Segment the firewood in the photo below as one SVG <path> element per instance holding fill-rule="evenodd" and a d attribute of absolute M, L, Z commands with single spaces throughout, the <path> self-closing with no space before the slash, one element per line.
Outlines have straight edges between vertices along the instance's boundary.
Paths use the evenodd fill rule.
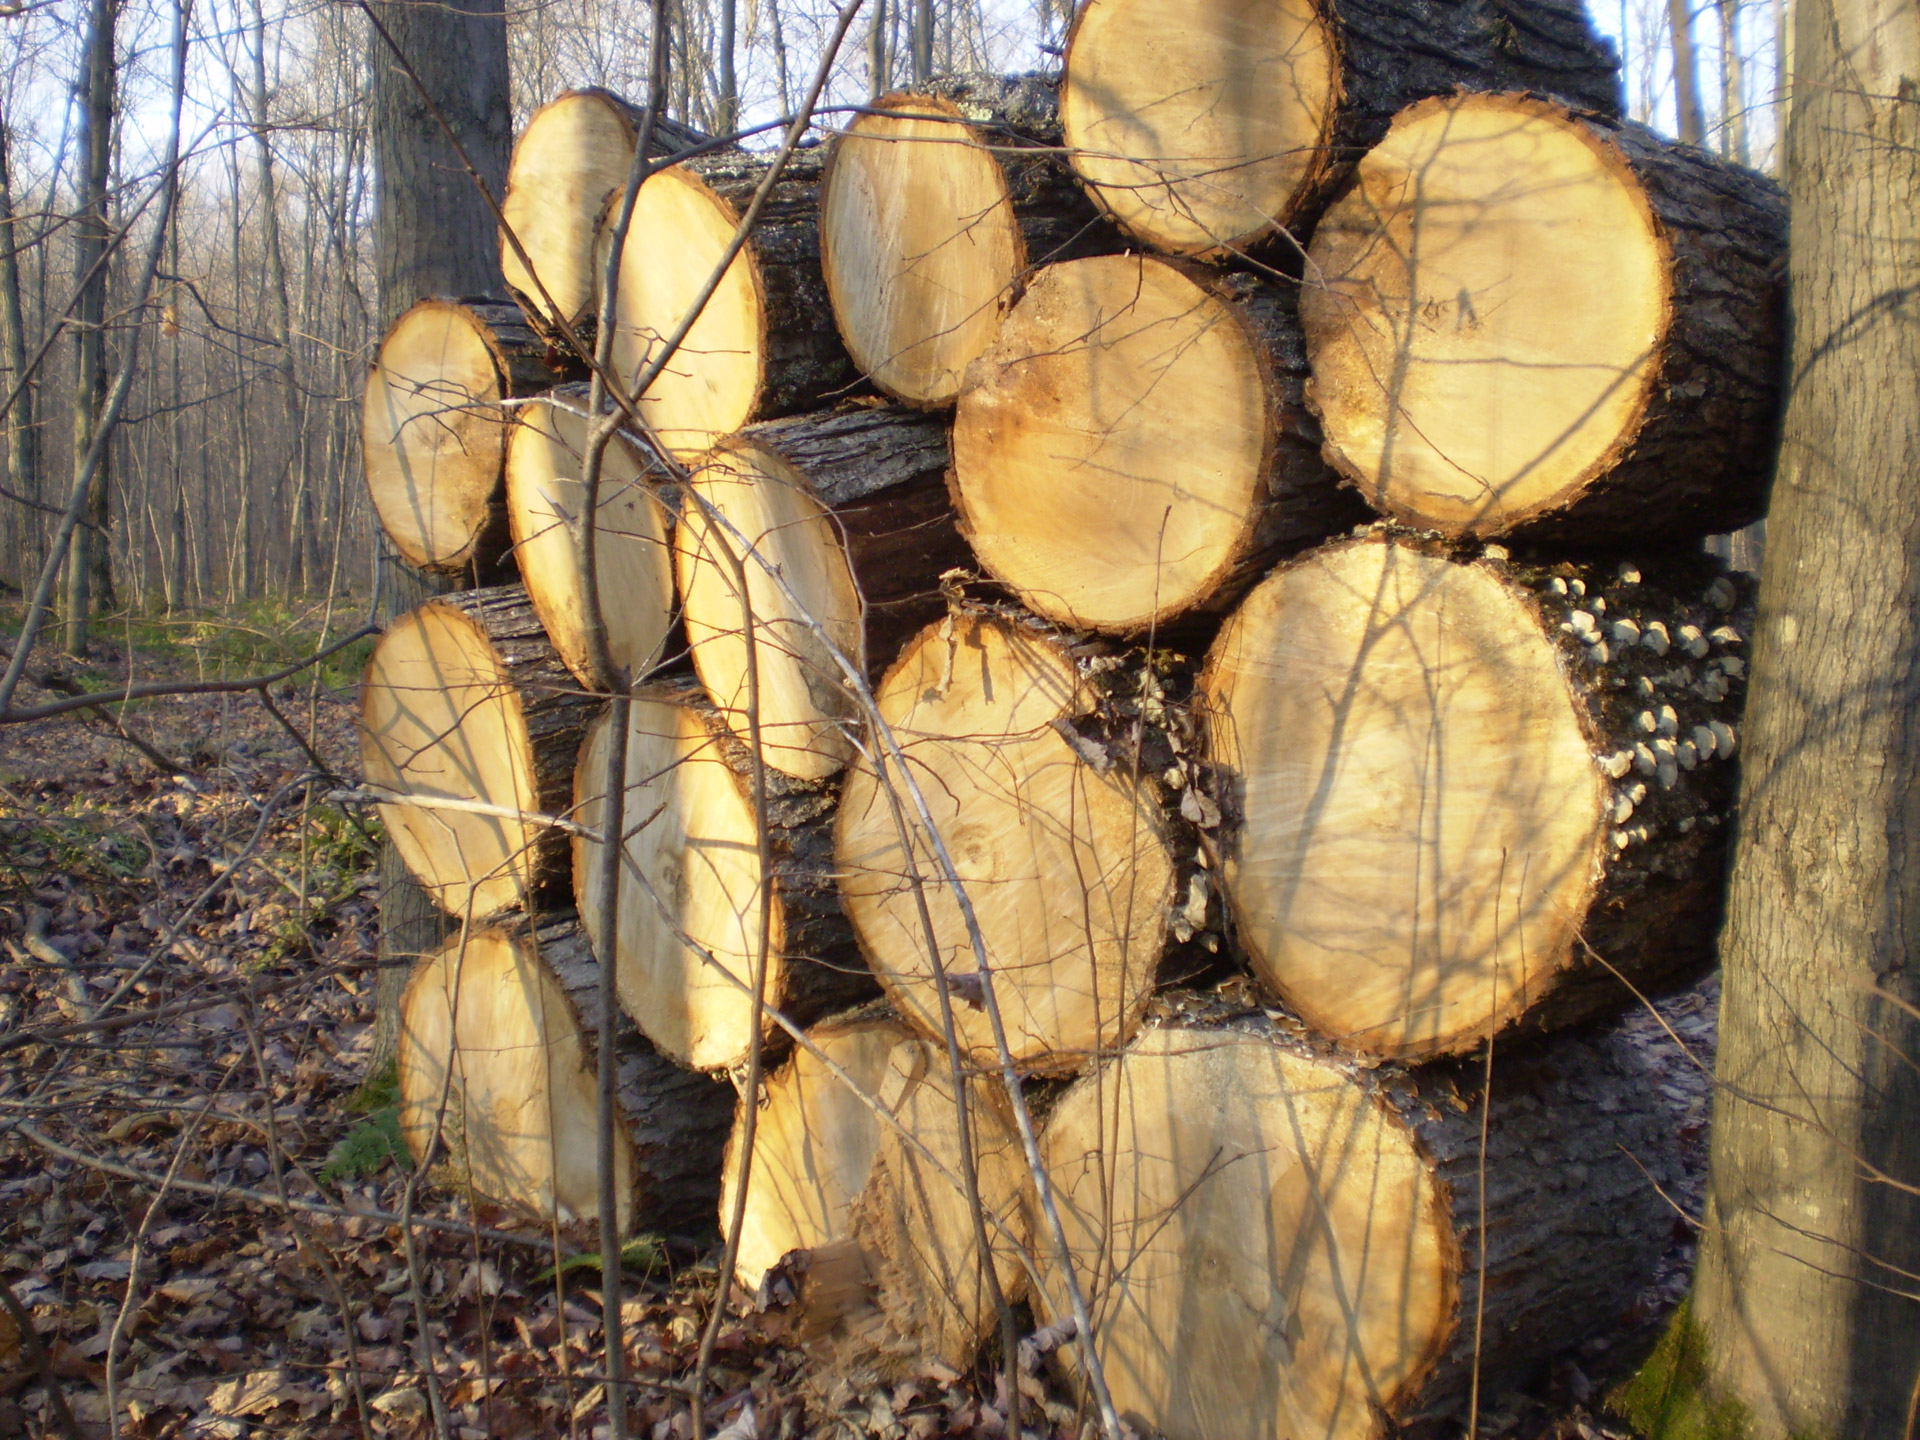
<path fill-rule="evenodd" d="M 861 1015 L 822 1023 L 808 1031 L 809 1039 L 934 1158 L 930 1162 L 808 1050 L 800 1050 L 766 1083 L 760 1107 L 735 1275 L 741 1285 L 773 1302 L 798 1302 L 799 1335 L 869 1369 L 900 1379 L 924 1356 L 961 1370 L 995 1321 L 974 1219 L 966 1197 L 955 1090 L 946 1052 L 892 1017 Z M 1004 1294 L 1019 1296 L 1024 1278 L 1017 1259 L 1027 1234 L 1022 1202 L 1027 1176 L 1016 1135 L 990 1082 L 975 1079 L 966 1084 L 973 1157 L 997 1277 Z M 738 1123 L 728 1157 L 720 1215 L 726 1224 L 738 1193 L 743 1153 Z"/>
<path fill-rule="evenodd" d="M 1072 626 L 1125 633 L 1148 630 L 1191 611 L 1224 610 L 1277 556 L 1349 527 L 1365 510 L 1320 458 L 1320 431 L 1302 401 L 1306 356 L 1291 293 L 1281 286 L 1158 259 L 1111 255 L 1072 261 L 1043 270 L 1014 309 L 994 346 L 974 366 L 954 426 L 953 501 L 981 563 L 1036 612 Z"/>
<path fill-rule="evenodd" d="M 1304 235 L 1333 190 L 1401 108 L 1423 97 L 1464 89 L 1537 91 L 1602 114 L 1618 115 L 1621 105 L 1616 57 L 1577 4 L 1564 0 L 1509 0 L 1429 6 L 1413 0 L 1215 0 L 1174 10 L 1137 0 L 1093 0 L 1081 9 L 1069 41 L 1060 111 L 1075 167 L 1104 208 L 1139 240 L 1167 251 L 1207 258 Z"/>
<path fill-rule="evenodd" d="M 747 613 L 751 610 L 758 679 L 761 744 L 768 763 L 803 779 L 825 779 L 851 759 L 857 709 L 830 645 L 862 672 L 941 608 L 939 576 L 968 558 L 947 501 L 944 478 L 947 449 L 943 424 L 910 410 L 888 407 L 834 412 L 753 426 L 694 463 L 683 493 L 681 522 L 675 537 L 678 578 L 694 667 L 736 735 L 748 736 Z"/>
<path fill-rule="evenodd" d="M 581 385 L 517 408 L 506 457 L 506 499 L 515 558 L 530 599 L 563 661 L 583 686 L 598 687 L 606 682 L 596 674 L 576 528 L 585 504 L 582 469 L 589 440 L 588 393 Z M 674 596 L 668 515 L 649 483 L 657 479 L 640 448 L 617 432 L 604 450 L 600 474 L 595 564 L 599 602 L 612 663 L 639 679 L 661 660 L 672 624 Z"/>
<path fill-rule="evenodd" d="M 516 584 L 439 597 L 402 616 L 384 633 L 369 661 L 361 696 L 361 758 L 366 780 L 398 797 L 379 806 L 388 834 L 405 863 L 444 911 L 471 923 L 563 893 L 566 877 L 564 833 L 531 817 L 563 814 L 571 800 L 573 767 L 585 724 L 597 701 L 582 693 L 546 636 L 525 591 Z"/>
<path fill-rule="evenodd" d="M 424 1160 L 437 1126 L 463 1178 L 483 1197 L 565 1223 L 598 1219 L 597 1136 L 600 1001 L 598 964 L 572 915 L 556 915 L 537 922 L 472 929 L 450 942 L 415 971 L 403 998 L 399 1058 L 402 1133 L 416 1160 Z M 697 1236 L 710 1232 L 735 1097 L 731 1085 L 673 1066 L 620 1016 L 616 1042 L 616 1194 L 620 1229 Z"/>
<path fill-rule="evenodd" d="M 1387 516 L 1450 535 L 1515 536 L 1574 547 L 1674 544 L 1743 526 L 1762 514 L 1772 467 L 1782 372 L 1785 204 L 1773 182 L 1630 124 L 1603 122 L 1530 97 L 1484 95 L 1430 100 L 1403 113 L 1315 232 L 1302 308 L 1314 372 L 1308 395 L 1325 421 L 1328 458 Z"/>
<path fill-rule="evenodd" d="M 665 447 L 682 456 L 696 455 L 751 422 L 796 413 L 825 404 L 857 378 L 836 333 L 820 264 L 817 203 L 822 163 L 818 148 L 795 152 L 767 198 L 750 239 L 732 261 L 680 347 L 636 404 Z M 615 372 L 630 394 L 667 341 L 678 331 L 728 249 L 771 160 L 729 151 L 660 170 L 643 184 L 621 259 L 612 356 Z M 612 232 L 603 222 L 596 253 L 604 258 Z"/>
<path fill-rule="evenodd" d="M 524 322 L 517 308 L 501 303 L 424 300 L 400 316 L 384 339 L 367 378 L 362 411 L 362 444 L 366 478 L 376 514 L 403 559 L 422 570 L 486 577 L 509 543 L 500 492 L 509 417 L 499 401 L 544 390 L 565 377 L 566 366 Z"/>
<path fill-rule="evenodd" d="M 1367 1069 L 1309 1045 L 1257 1013 L 1226 1020 L 1206 1016 L 1205 1008 L 1144 1033 L 1121 1057 L 1068 1090 L 1050 1116 L 1041 1142 L 1116 1407 L 1173 1440 L 1387 1440 L 1407 1424 L 1464 1419 L 1477 1366 L 1482 1399 L 1522 1383 L 1549 1359 L 1612 1325 L 1652 1280 L 1675 1217 L 1655 1186 L 1672 1186 L 1680 1173 L 1676 1116 L 1668 1112 L 1661 1085 L 1689 1063 L 1660 1030 L 1622 1024 L 1527 1052 L 1497 1052 L 1489 1103 L 1478 1061 L 1411 1071 Z M 1055 1251 L 1036 1246 L 1043 1270 L 1033 1300 L 1044 1321 L 1069 1314 Z M 1083 1353 L 1077 1343 L 1062 1351 L 1071 1369 Z"/>
<path fill-rule="evenodd" d="M 1284 566 L 1252 593 L 1213 645 L 1202 680 L 1216 760 L 1234 773 L 1239 820 L 1224 863 L 1224 886 L 1256 974 L 1326 1038 L 1363 1054 L 1411 1059 L 1462 1051 L 1511 1023 L 1553 1028 L 1631 1002 L 1625 979 L 1644 990 L 1709 965 L 1721 914 L 1723 865 L 1750 616 L 1750 589 L 1701 557 L 1652 565 L 1522 565 L 1492 546 L 1478 557 L 1378 532 L 1321 548 Z"/>
<path fill-rule="evenodd" d="M 501 213 L 519 244 L 518 249 L 501 233 L 501 263 L 508 288 L 527 315 L 528 323 L 559 345 L 565 325 L 585 344 L 593 338 L 598 277 L 594 271 L 595 237 L 605 211 L 627 181 L 643 116 L 628 100 L 603 89 L 592 87 L 563 93 L 534 112 L 513 148 Z M 669 156 L 706 140 L 700 133 L 663 115 L 655 117 L 650 152 L 656 156 Z"/>
<path fill-rule="evenodd" d="M 1055 87 L 1040 76 L 965 75 L 931 81 L 923 92 L 883 95 L 833 142 L 821 192 L 821 242 L 824 272 L 840 332 L 855 365 L 883 390 L 910 405 L 940 409 L 957 399 L 968 364 L 989 346 L 1030 267 L 1120 247 L 1119 239 L 1082 194 L 1063 158 Z"/>
<path fill-rule="evenodd" d="M 1149 995 L 1169 921 L 1175 871 L 1158 811 L 1120 766 L 1101 773 L 1072 744 L 1070 720 L 1089 709 L 1088 688 L 1064 639 L 1038 624 L 963 612 L 921 631 L 877 689 L 878 708 L 898 742 L 979 922 L 1012 1055 L 1026 1071 L 1062 1073 L 1125 1041 Z M 931 1036 L 943 1035 L 934 958 L 949 976 L 955 1031 L 976 1062 L 994 1064 L 996 1052 L 969 930 L 894 766 L 883 777 L 864 756 L 850 769 L 834 841 L 841 892 L 867 958 L 886 993 L 906 1018 Z M 921 899 L 932 921 L 932 945 L 921 920 Z"/>
<path fill-rule="evenodd" d="M 802 1025 L 871 996 L 875 985 L 860 959 L 834 889 L 829 828 L 838 792 L 832 783 L 799 780 L 767 767 L 766 833 L 773 869 L 770 877 L 761 870 L 751 753 L 691 683 L 670 682 L 640 689 L 630 707 L 623 855 L 616 925 L 610 935 L 598 874 L 599 841 L 581 835 L 574 839 L 574 874 L 582 921 L 599 955 L 614 955 L 621 1005 L 662 1053 L 693 1069 L 728 1069 L 745 1062 L 750 1044 L 752 1001 L 747 989 L 761 953 L 763 899 L 768 906 L 764 1003 Z M 575 817 L 590 832 L 601 824 L 608 737 L 604 714 L 590 729 L 578 765 Z M 780 1034 L 769 1019 L 762 1030 L 777 1042 Z"/>

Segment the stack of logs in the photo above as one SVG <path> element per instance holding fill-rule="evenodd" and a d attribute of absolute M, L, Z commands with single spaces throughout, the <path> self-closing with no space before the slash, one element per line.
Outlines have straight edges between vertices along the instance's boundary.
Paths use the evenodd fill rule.
<path fill-rule="evenodd" d="M 1172 1437 L 1369 1437 L 1442 1420 L 1611 1323 L 1646 1281 L 1672 1225 L 1656 1186 L 1677 1164 L 1662 1069 L 1685 1061 L 1630 1039 L 1621 1014 L 1712 963 L 1752 602 L 1698 543 L 1762 513 L 1778 403 L 1784 203 L 1768 181 L 1619 119 L 1614 59 L 1570 0 L 1423 6 L 1404 0 L 1087 0 L 1059 79 L 963 76 L 887 97 L 784 165 L 679 131 L 640 191 L 622 253 L 609 253 L 639 117 L 605 91 L 567 93 L 534 115 L 514 155 L 502 251 L 515 303 L 422 300 L 386 336 L 366 388 L 365 467 L 381 520 L 408 561 L 474 581 L 393 625 L 364 684 L 365 767 L 397 849 L 462 931 L 413 976 L 403 1007 L 404 1126 L 420 1153 L 438 1136 L 476 1193 L 568 1222 L 596 1217 L 596 1067 L 618 1066 L 620 1224 L 696 1236 L 747 1187 L 737 1281 L 805 1309 L 807 1333 L 851 1365 L 969 1364 L 1005 1297 L 1061 1333 L 1069 1261 L 1094 1325 L 1056 1356 L 1070 1382 L 1095 1348 L 1121 1414 Z M 625 419 L 602 459 L 593 567 L 608 654 L 633 678 L 616 895 L 600 886 L 610 735 L 582 563 L 590 353 L 604 272 L 618 274 L 608 385 Z M 1017 1074 L 1040 1121 L 1036 1157 L 1067 1245 L 1061 1253 L 1002 1081 Z M 600 965 L 612 965 L 622 1012 L 616 1054 L 598 1054 Z M 762 1094 L 735 1104 L 757 1014 L 771 1069 Z M 728 1137 L 757 1105 L 752 1155 Z"/>

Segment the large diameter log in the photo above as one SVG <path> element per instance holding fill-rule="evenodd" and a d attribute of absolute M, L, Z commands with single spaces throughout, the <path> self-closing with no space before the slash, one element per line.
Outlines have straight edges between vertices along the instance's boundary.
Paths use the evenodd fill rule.
<path fill-rule="evenodd" d="M 752 421 L 796 413 L 824 404 L 857 377 L 834 329 L 819 258 L 818 195 L 822 163 L 817 149 L 794 154 L 762 207 L 752 235 L 722 273 L 719 266 L 771 161 L 734 152 L 707 156 L 658 171 L 643 184 L 621 258 L 612 357 L 615 371 L 631 394 L 684 322 L 715 272 L 722 277 L 683 341 L 635 403 L 664 445 L 678 455 L 696 455 Z M 610 215 L 602 227 L 598 255 L 611 248 Z"/>
<path fill-rule="evenodd" d="M 747 1061 L 752 1025 L 751 981 L 763 953 L 762 906 L 766 906 L 764 1002 L 802 1025 L 871 996 L 873 989 L 835 895 L 829 829 L 836 796 L 832 785 L 793 779 L 767 767 L 766 833 L 773 873 L 762 871 L 751 754 L 693 686 L 680 683 L 641 690 L 631 704 L 627 752 L 624 846 L 616 920 L 610 934 L 598 878 L 599 841 L 578 835 L 574 842 L 574 873 L 582 920 L 598 954 L 614 956 L 620 1004 L 661 1051 L 691 1069 L 729 1069 Z M 601 823 L 608 737 L 604 715 L 589 731 L 578 769 L 575 816 L 591 832 Z M 777 1040 L 781 1034 L 769 1018 L 762 1033 Z"/>
<path fill-rule="evenodd" d="M 1278 556 L 1348 527 L 1365 512 L 1320 458 L 1318 425 L 1304 407 L 1305 352 L 1290 293 L 1247 276 L 1222 276 L 1158 259 L 1120 255 L 1070 261 L 1041 271 L 1010 315 L 995 345 L 976 364 L 957 410 L 954 434 L 953 502 L 981 563 L 1038 613 L 1072 626 L 1125 633 L 1149 629 L 1188 612 L 1222 610 Z"/>
<path fill-rule="evenodd" d="M 858 714 L 837 653 L 862 673 L 891 659 L 903 639 L 941 610 L 940 576 L 970 558 L 948 503 L 944 476 L 948 451 L 943 423 L 902 407 L 861 407 L 752 426 L 694 463 L 682 495 L 682 520 L 675 537 L 678 579 L 693 663 L 710 697 L 738 736 L 749 736 L 748 634 L 750 617 L 757 676 L 762 751 L 770 765 L 804 779 L 825 779 L 850 760 Z"/>
<path fill-rule="evenodd" d="M 527 315 L 529 323 L 559 344 L 567 327 L 583 342 L 591 338 L 599 276 L 594 271 L 595 239 L 603 213 L 628 180 L 643 115 L 626 100 L 602 88 L 566 91 L 534 112 L 514 146 L 502 204 L 501 265 L 509 289 Z M 655 156 L 670 155 L 700 143 L 706 137 L 664 116 L 655 116 L 650 151 Z"/>
<path fill-rule="evenodd" d="M 1119 766 L 1100 774 L 1069 741 L 1069 721 L 1092 708 L 1086 685 L 1067 646 L 1044 626 L 975 613 L 959 613 L 916 636 L 877 690 L 878 712 L 892 730 L 978 921 L 1011 1054 L 1024 1071 L 1059 1073 L 1126 1041 L 1150 994 L 1169 921 L 1175 871 L 1159 817 Z M 908 1020 L 933 1037 L 944 1035 L 936 962 L 947 972 L 954 1030 L 977 1064 L 998 1063 L 969 927 L 898 770 L 889 762 L 884 777 L 865 755 L 849 771 L 834 840 L 841 893 L 868 960 L 889 998 Z"/>
<path fill-rule="evenodd" d="M 1211 716 L 1211 756 L 1233 773 L 1239 819 L 1224 865 L 1224 888 L 1254 969 L 1323 1037 L 1360 1053 L 1406 1059 L 1460 1052 L 1511 1023 L 1550 1028 L 1630 1003 L 1629 980 L 1643 991 L 1710 964 L 1721 914 L 1724 855 L 1750 612 L 1746 588 L 1695 558 L 1652 565 L 1523 567 L 1490 552 L 1477 559 L 1376 534 L 1325 547 L 1279 568 L 1232 617 L 1209 653 L 1200 687 Z"/>
<path fill-rule="evenodd" d="M 963 76 L 932 82 L 924 92 L 881 96 L 833 142 L 821 194 L 821 244 L 824 272 L 839 330 L 854 364 L 882 389 L 909 404 L 933 409 L 954 403 L 968 366 L 991 342 L 1029 267 L 1118 247 L 1118 239 L 1078 189 L 1062 157 L 1055 88 L 1041 77 Z"/>
<path fill-rule="evenodd" d="M 585 686 L 598 689 L 606 682 L 597 674 L 577 528 L 586 504 L 583 473 L 590 428 L 585 387 L 571 388 L 518 408 L 506 457 L 506 502 L 515 558 L 531 601 L 568 670 Z M 603 451 L 598 493 L 594 566 L 599 604 L 611 663 L 638 679 L 660 662 L 672 624 L 674 595 L 668 514 L 654 492 L 649 464 L 639 447 L 617 432 Z"/>
<path fill-rule="evenodd" d="M 547 389 L 564 376 L 564 366 L 509 304 L 423 300 L 403 314 L 384 337 L 368 376 L 362 404 L 362 445 L 366 479 L 377 516 L 403 560 L 434 573 L 485 573 L 507 548 L 507 526 L 500 498 L 509 416 L 499 401 Z"/>
<path fill-rule="evenodd" d="M 1172 253 L 1209 257 L 1256 247 L 1278 236 L 1300 240 L 1359 154 L 1381 137 L 1395 113 L 1413 101 L 1458 90 L 1537 91 L 1602 114 L 1620 113 L 1618 61 L 1578 6 L 1565 0 L 1503 0 L 1434 6 L 1415 0 L 1213 0 L 1172 10 L 1141 0 L 1093 0 L 1081 9 L 1070 38 L 1060 108 L 1074 166 L 1112 218 L 1143 242 Z"/>
<path fill-rule="evenodd" d="M 1386 1440 L 1410 1423 L 1464 1419 L 1477 1368 L 1481 1396 L 1523 1384 L 1549 1359 L 1612 1325 L 1652 1280 L 1674 1221 L 1656 1186 L 1672 1187 L 1681 1172 L 1676 1116 L 1668 1113 L 1661 1087 L 1689 1063 L 1658 1028 L 1626 1025 L 1563 1038 L 1532 1053 L 1497 1052 L 1490 1098 L 1479 1062 L 1415 1071 L 1369 1070 L 1317 1051 L 1256 1015 L 1230 1021 L 1176 1020 L 1143 1034 L 1121 1057 L 1068 1090 L 1048 1120 L 1041 1145 L 1116 1407 L 1175 1440 Z M 1050 1323 L 1068 1314 L 1061 1267 L 1052 1246 L 1043 1246 L 1035 1309 Z"/>
<path fill-rule="evenodd" d="M 469 929 L 417 969 L 403 997 L 398 1071 L 402 1133 L 417 1160 L 425 1160 L 436 1132 L 474 1191 L 490 1200 L 564 1223 L 599 1219 L 597 1136 L 600 1001 L 598 964 L 571 915 L 540 922 Z M 615 1048 L 615 1192 L 619 1229 L 696 1236 L 709 1233 L 736 1096 L 729 1084 L 673 1066 L 621 1017 Z"/>
<path fill-rule="evenodd" d="M 1325 422 L 1327 456 L 1379 510 L 1403 523 L 1452 536 L 1514 535 L 1574 547 L 1667 544 L 1740 527 L 1761 515 L 1772 468 L 1782 371 L 1785 202 L 1771 181 L 1630 124 L 1603 122 L 1530 97 L 1483 95 L 1430 100 L 1403 113 L 1315 232 L 1302 308 L 1314 374 L 1307 394 Z"/>
<path fill-rule="evenodd" d="M 759 1110 L 735 1275 L 744 1287 L 777 1301 L 793 1291 L 802 1308 L 800 1334 L 832 1346 L 864 1368 L 915 1374 L 923 1357 L 963 1370 L 996 1319 L 963 1169 L 970 1158 L 987 1223 L 992 1263 L 1003 1294 L 1017 1297 L 1025 1280 L 1018 1260 L 1028 1233 L 1022 1200 L 1027 1179 L 1019 1142 L 990 1084 L 976 1079 L 965 1084 L 972 1155 L 961 1145 L 955 1085 L 943 1046 L 921 1039 L 896 1019 L 882 1015 L 834 1020 L 811 1028 L 807 1037 L 841 1074 L 804 1048 L 766 1083 Z M 738 1125 L 728 1155 L 720 1214 L 726 1225 L 738 1195 L 745 1153 Z M 840 1283 L 821 1283 L 830 1266 Z"/>
<path fill-rule="evenodd" d="M 361 693 L 361 758 L 366 781 L 396 796 L 378 807 L 390 838 L 409 869 L 445 912 L 472 923 L 565 891 L 566 836 L 537 817 L 563 814 L 571 801 L 574 759 L 595 700 L 581 692 L 554 649 L 522 587 L 503 586 L 440 597 L 399 618 L 383 635 L 370 658 Z"/>

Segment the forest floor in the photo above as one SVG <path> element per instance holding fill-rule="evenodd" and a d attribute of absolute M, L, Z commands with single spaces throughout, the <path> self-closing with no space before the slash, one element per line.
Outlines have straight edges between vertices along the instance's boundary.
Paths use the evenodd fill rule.
<path fill-rule="evenodd" d="M 370 1084 L 376 925 L 371 817 L 332 801 L 356 774 L 350 656 L 273 690 L 273 715 L 255 693 L 169 697 L 129 705 L 122 730 L 89 711 L 0 730 L 0 1283 L 0 1437 L 390 1437 L 595 1439 L 608 1433 L 599 1373 L 601 1296 L 594 1235 L 533 1225 L 411 1171 L 400 1152 L 390 1085 Z M 829 1433 L 897 1440 L 1006 1435 L 1005 1414 L 982 1377 L 939 1372 L 874 1387 L 822 1375 L 782 1339 L 783 1316 L 735 1300 L 717 1348 L 708 1431 L 735 1440 Z M 666 1246 L 634 1259 L 622 1309 L 639 1440 L 690 1440 L 687 1383 L 716 1284 L 714 1247 Z M 1481 1410 L 1479 1436 L 1542 1440 L 1631 1436 L 1623 1422 L 1600 1416 L 1599 1392 L 1683 1292 L 1690 1249 L 1679 1227 L 1668 1272 L 1602 1346 L 1567 1358 L 1534 1392 L 1492 1396 Z M 253 625 L 254 635 L 125 633 L 87 662 L 36 663 L 18 706 L 127 683 L 130 652 L 142 681 L 271 670 L 286 632 Z M 1071 1440 L 1087 1423 L 1045 1374 L 1022 1378 L 1027 1433 Z"/>

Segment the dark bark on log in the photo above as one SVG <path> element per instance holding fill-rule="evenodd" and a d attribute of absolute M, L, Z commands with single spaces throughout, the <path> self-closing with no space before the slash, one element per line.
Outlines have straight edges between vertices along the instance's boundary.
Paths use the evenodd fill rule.
<path fill-rule="evenodd" d="M 951 569 L 972 565 L 972 553 L 958 531 L 945 480 L 951 457 L 946 419 L 898 405 L 855 406 L 755 425 L 743 435 L 775 452 L 808 478 L 822 502 L 832 511 L 846 545 L 848 560 L 864 602 L 868 678 L 875 679 L 890 666 L 903 643 L 945 608 L 939 578 Z"/>

